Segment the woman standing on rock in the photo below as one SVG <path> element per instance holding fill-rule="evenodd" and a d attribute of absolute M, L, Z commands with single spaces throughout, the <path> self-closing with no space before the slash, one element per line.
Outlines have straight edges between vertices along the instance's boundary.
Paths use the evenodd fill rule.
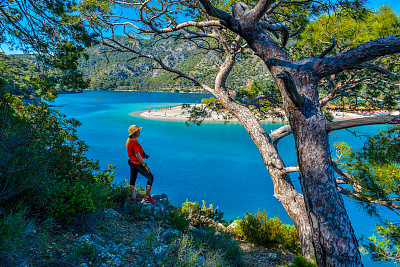
<path fill-rule="evenodd" d="M 135 191 L 135 184 L 137 177 L 138 173 L 140 173 L 148 179 L 146 187 L 146 195 L 144 201 L 152 203 L 157 202 L 150 195 L 153 182 L 154 178 L 149 168 L 143 159 L 148 157 L 143 151 L 142 147 L 137 140 L 140 135 L 140 129 L 143 129 L 135 125 L 131 125 L 128 129 L 129 133 L 129 136 L 126 142 L 126 145 L 129 159 L 128 163 L 130 167 L 130 189 L 131 193 L 132 201 L 141 201 L 141 199 L 136 196 Z"/>

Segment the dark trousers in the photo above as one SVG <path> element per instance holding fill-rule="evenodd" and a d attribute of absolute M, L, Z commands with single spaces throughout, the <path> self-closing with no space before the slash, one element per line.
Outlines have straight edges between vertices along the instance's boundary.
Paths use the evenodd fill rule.
<path fill-rule="evenodd" d="M 142 174 L 144 176 L 148 179 L 147 185 L 152 185 L 154 178 L 151 172 L 148 172 L 145 167 L 140 164 L 135 164 L 128 160 L 128 163 L 130 167 L 130 185 L 133 185 L 134 187 L 137 177 L 138 173 Z"/>

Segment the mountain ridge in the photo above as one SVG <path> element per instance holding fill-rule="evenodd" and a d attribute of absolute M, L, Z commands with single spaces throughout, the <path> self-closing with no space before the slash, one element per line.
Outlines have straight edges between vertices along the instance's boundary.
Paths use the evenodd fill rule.
<path fill-rule="evenodd" d="M 135 58 L 134 53 L 112 52 L 105 52 L 109 49 L 104 46 L 97 45 L 86 50 L 86 54 L 90 56 L 88 60 L 81 59 L 79 63 L 79 68 L 91 82 L 90 89 L 95 90 L 127 90 L 150 91 L 203 91 L 197 87 L 189 80 L 182 78 L 177 79 L 177 75 L 158 68 L 155 61 L 145 58 Z M 221 54 L 214 50 L 208 50 L 200 46 L 206 47 L 204 43 L 199 43 L 196 45 L 187 41 L 177 41 L 170 39 L 160 39 L 160 38 L 132 40 L 122 36 L 116 36 L 117 41 L 125 45 L 130 48 L 139 48 L 142 53 L 153 55 L 162 60 L 165 65 L 193 76 L 212 87 L 219 66 L 224 62 Z M 233 90 L 242 88 L 250 81 L 254 81 L 261 85 L 266 83 L 267 74 L 267 69 L 263 62 L 253 54 L 247 51 L 246 56 L 240 56 L 227 81 L 228 88 Z"/>

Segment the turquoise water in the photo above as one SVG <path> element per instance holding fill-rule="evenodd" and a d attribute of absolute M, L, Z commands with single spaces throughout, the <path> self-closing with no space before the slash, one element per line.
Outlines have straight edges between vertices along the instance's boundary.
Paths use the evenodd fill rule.
<path fill-rule="evenodd" d="M 78 130 L 78 134 L 90 147 L 87 154 L 89 158 L 100 160 L 104 168 L 110 163 L 116 166 L 115 173 L 115 182 L 121 182 L 129 176 L 125 143 L 130 125 L 135 124 L 143 128 L 139 139 L 146 152 L 151 156 L 147 161 L 155 177 L 152 194 L 166 193 L 173 205 L 179 205 L 187 200 L 201 203 L 204 199 L 207 205 L 211 203 L 223 211 L 225 220 L 241 218 L 247 212 L 266 211 L 270 217 L 278 216 L 283 222 L 293 224 L 280 203 L 273 196 L 273 186 L 258 150 L 241 124 L 233 122 L 226 124 L 222 122 L 206 122 L 199 126 L 187 126 L 181 121 L 162 121 L 142 118 L 130 115 L 132 112 L 187 103 L 199 102 L 210 95 L 200 94 L 140 92 L 86 91 L 81 94 L 70 94 L 60 95 L 52 104 L 63 113 L 79 120 L 83 124 Z M 372 235 L 377 220 L 366 215 L 353 200 L 345 198 L 345 203 L 357 237 Z M 280 141 L 278 148 L 287 166 L 296 166 L 296 157 L 293 138 L 289 136 Z M 331 144 L 338 141 L 345 141 L 358 148 L 363 140 L 346 131 L 337 131 L 330 136 Z M 365 266 L 393 266 L 390 264 L 372 263 L 367 256 L 363 258 Z M 360 132 L 375 131 L 385 128 L 383 126 L 356 128 Z M 263 127 L 269 132 L 284 124 L 263 123 Z M 137 182 L 144 187 L 147 180 L 139 175 Z M 299 189 L 298 175 L 292 174 L 295 185 Z"/>

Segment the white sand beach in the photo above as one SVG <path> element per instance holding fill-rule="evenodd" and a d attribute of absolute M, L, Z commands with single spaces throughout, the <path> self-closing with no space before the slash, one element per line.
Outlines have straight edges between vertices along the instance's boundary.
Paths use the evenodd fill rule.
<path fill-rule="evenodd" d="M 140 112 L 140 116 L 148 118 L 163 120 L 178 120 L 185 121 L 189 118 L 189 114 L 187 110 L 182 109 L 182 105 L 173 106 L 164 108 L 156 109 L 149 109 L 143 112 Z M 225 120 L 224 116 L 229 113 L 226 111 L 221 111 L 219 114 L 212 112 L 210 117 L 204 119 L 207 121 L 214 121 Z M 237 121 L 237 119 L 231 115 L 228 115 L 228 121 Z M 201 104 L 193 104 L 190 106 L 196 106 L 201 107 Z"/>
<path fill-rule="evenodd" d="M 151 119 L 164 120 L 175 120 L 186 121 L 189 117 L 188 111 L 183 109 L 182 110 L 182 105 L 173 106 L 164 108 L 154 109 L 149 109 L 145 111 L 135 113 L 135 115 L 138 114 L 143 117 Z M 225 120 L 232 121 L 237 121 L 237 119 L 230 114 L 226 110 L 222 110 L 220 113 L 212 112 L 210 117 L 204 119 L 207 121 L 221 121 Z M 368 116 L 368 114 L 363 114 L 365 115 L 360 114 L 345 112 L 331 112 L 335 119 L 339 120 L 346 119 L 360 118 Z M 267 118 L 263 118 L 263 121 L 282 121 L 282 119 L 277 117 L 272 117 Z M 196 106 L 201 107 L 201 104 L 195 104 Z M 229 119 L 225 119 L 226 116 Z"/>

